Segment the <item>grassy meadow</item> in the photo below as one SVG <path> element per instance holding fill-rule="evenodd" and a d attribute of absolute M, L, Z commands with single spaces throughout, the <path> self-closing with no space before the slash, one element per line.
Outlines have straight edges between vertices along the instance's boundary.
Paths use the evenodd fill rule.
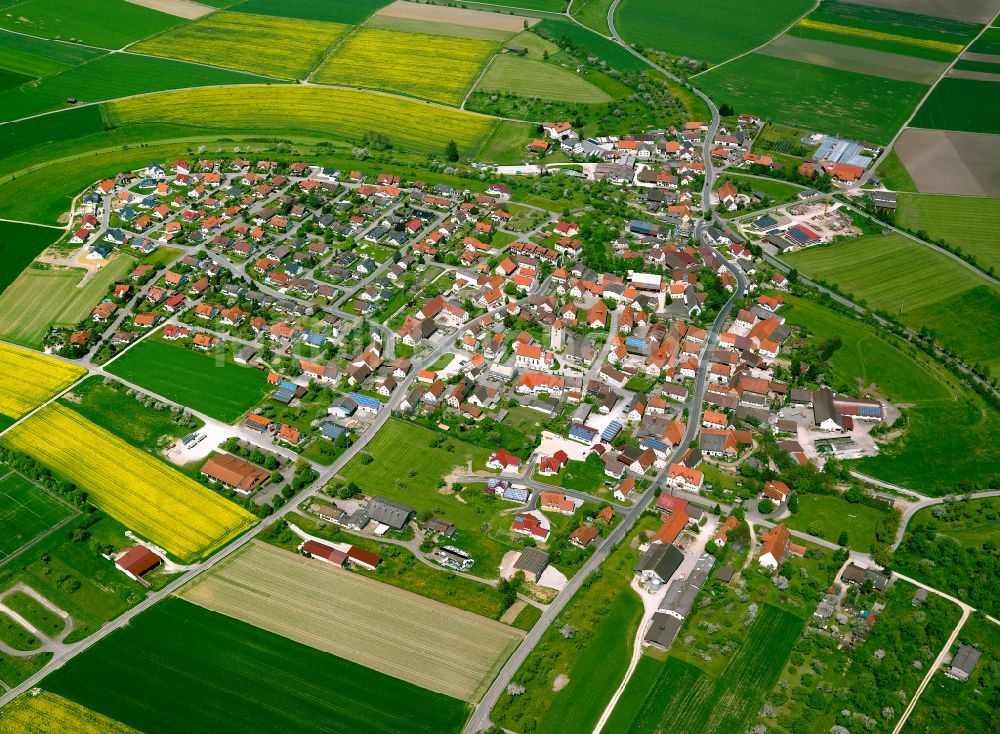
<path fill-rule="evenodd" d="M 157 338 L 150 338 L 139 343 L 108 365 L 107 371 L 177 403 L 184 405 L 224 422 L 231 423 L 260 402 L 270 390 L 264 371 L 237 364 L 228 356 L 224 359 L 169 343 Z"/>
<path fill-rule="evenodd" d="M 1000 200 L 994 199 L 954 196 L 908 194 L 899 197 L 896 217 L 899 224 L 914 232 L 925 233 L 931 240 L 943 240 L 951 246 L 960 248 L 964 254 L 974 255 L 980 268 L 997 270 L 1000 266 L 1000 239 L 996 234 L 1000 226 Z"/>
<path fill-rule="evenodd" d="M 1 30 L 0 31 L 0 69 L 32 79 L 37 79 L 59 73 L 102 55 L 104 51 L 83 46 L 56 42 Z"/>
<path fill-rule="evenodd" d="M 271 0 L 246 0 L 230 8 L 239 12 L 288 18 L 311 21 L 321 21 L 354 24 L 360 23 L 383 6 L 387 5 L 390 0 L 284 0 L 280 3 L 276 3 Z"/>
<path fill-rule="evenodd" d="M 343 24 L 223 11 L 205 17 L 176 30 L 149 39 L 131 47 L 132 51 L 242 70 L 284 79 L 302 79 L 322 60 L 332 45 L 351 27 Z M 250 39 L 266 39 L 266 47 L 255 43 Z"/>
<path fill-rule="evenodd" d="M 889 512 L 861 504 L 851 504 L 838 495 L 799 494 L 799 511 L 782 521 L 787 527 L 814 535 L 836 543 L 841 532 L 846 531 L 848 535 L 847 547 L 866 553 L 876 541 L 876 529 L 879 523 L 887 518 Z"/>
<path fill-rule="evenodd" d="M 1000 293 L 975 272 L 958 262 L 902 235 L 890 233 L 883 235 L 870 235 L 826 246 L 808 248 L 786 256 L 785 261 L 806 275 L 837 285 L 841 291 L 873 309 L 887 313 L 913 329 L 929 328 L 942 344 L 954 350 L 971 364 L 980 363 L 995 371 L 1000 369 L 1000 355 L 992 346 L 1000 341 L 1000 321 L 982 318 L 982 313 L 996 313 L 1000 305 Z"/>
<path fill-rule="evenodd" d="M 134 267 L 135 263 L 130 257 L 119 255 L 80 286 L 84 271 L 76 268 L 46 268 L 28 267 L 0 296 L 0 338 L 27 346 L 41 348 L 43 338 L 51 325 L 73 326 L 87 317 L 90 312 L 107 294 L 113 283 L 119 280 Z"/>
<path fill-rule="evenodd" d="M 537 60 L 504 55 L 494 60 L 476 87 L 478 91 L 506 93 L 529 97 L 538 97 L 545 100 L 587 103 L 611 102 L 612 97 L 604 91 L 588 82 L 586 78 L 552 64 Z"/>
<path fill-rule="evenodd" d="M 457 734 L 466 718 L 466 707 L 459 701 L 418 687 L 256 627 L 178 599 L 168 599 L 160 602 L 47 677 L 43 688 L 149 734 L 165 734 L 179 729 L 234 734 L 252 731 L 267 734 L 294 731 L 303 734 L 348 734 L 375 729 L 390 734 Z M 138 679 L 144 681 L 125 697 L 106 681 Z M 266 697 L 258 687 L 247 685 L 245 673 L 252 670 L 259 679 L 267 682 Z M 163 691 L 171 691 L 171 706 L 163 706 Z"/>
<path fill-rule="evenodd" d="M 956 473 L 975 484 L 985 485 L 993 475 L 990 457 L 997 451 L 996 441 L 991 438 L 1000 427 L 996 412 L 987 410 L 975 395 L 963 389 L 950 374 L 914 347 L 865 323 L 811 301 L 792 296 L 786 299 L 790 307 L 782 310 L 789 323 L 805 327 L 816 340 L 823 341 L 839 336 L 844 344 L 831 356 L 832 384 L 848 392 L 869 388 L 891 401 L 905 406 L 905 429 L 899 437 L 881 446 L 879 455 L 858 460 L 854 465 L 859 471 L 936 497 L 954 491 Z M 938 461 L 943 450 L 951 457 L 950 463 Z"/>

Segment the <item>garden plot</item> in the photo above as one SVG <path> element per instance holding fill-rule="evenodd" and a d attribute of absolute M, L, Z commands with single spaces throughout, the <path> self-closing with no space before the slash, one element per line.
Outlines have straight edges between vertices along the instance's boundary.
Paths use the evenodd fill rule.
<path fill-rule="evenodd" d="M 181 591 L 183 599 L 439 693 L 475 702 L 523 635 L 519 630 L 344 570 L 261 543 L 253 543 Z"/>

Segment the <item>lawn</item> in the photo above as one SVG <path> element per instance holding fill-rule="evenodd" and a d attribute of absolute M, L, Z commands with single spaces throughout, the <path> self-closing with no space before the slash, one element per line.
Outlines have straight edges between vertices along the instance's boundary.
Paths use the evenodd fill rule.
<path fill-rule="evenodd" d="M 141 42 L 130 49 L 137 52 L 227 67 L 285 79 L 303 79 L 320 62 L 332 46 L 350 27 L 343 24 L 223 11 L 205 17 L 175 30 Z M 249 39 L 267 38 L 266 52 Z"/>
<path fill-rule="evenodd" d="M 413 684 L 457 699 L 474 702 L 480 697 L 523 635 L 506 625 L 379 582 L 264 543 L 252 543 L 182 589 L 180 596 L 188 601 Z"/>
<path fill-rule="evenodd" d="M 538 646 L 533 650 L 513 678 L 513 682 L 526 688 L 525 694 L 518 696 L 502 694 L 492 714 L 493 720 L 506 729 L 517 731 L 562 732 L 591 732 L 623 677 L 631 655 L 632 644 L 642 613 L 641 601 L 629 585 L 640 552 L 629 541 L 638 532 L 652 529 L 657 523 L 650 517 L 642 519 L 631 536 L 616 547 L 602 565 L 569 603 L 556 622 L 545 631 Z M 577 632 L 568 640 L 559 633 L 563 625 L 574 627 Z M 553 689 L 557 676 L 565 676 L 568 680 L 559 692 Z"/>
<path fill-rule="evenodd" d="M 65 623 L 63 619 L 41 604 L 33 597 L 21 591 L 17 591 L 4 597 L 3 604 L 22 617 L 48 637 L 54 637 L 64 631 Z"/>
<path fill-rule="evenodd" d="M 228 355 L 224 362 L 214 356 L 199 352 L 155 338 L 149 338 L 136 345 L 108 365 L 107 371 L 177 403 L 184 405 L 224 422 L 231 423 L 262 400 L 270 390 L 264 371 L 236 364 Z"/>
<path fill-rule="evenodd" d="M 482 469 L 492 450 L 478 447 L 441 432 L 393 419 L 382 428 L 367 446 L 365 453 L 352 460 L 339 474 L 346 480 L 354 483 L 368 496 L 385 496 L 413 507 L 417 512 L 439 515 L 455 524 L 458 534 L 453 544 L 469 552 L 475 559 L 474 573 L 484 578 L 496 578 L 502 555 L 515 546 L 508 531 L 514 516 L 502 513 L 514 506 L 484 495 L 481 485 L 472 485 L 458 495 L 442 492 L 443 478 L 453 472 L 462 475 Z M 374 460 L 366 464 L 367 457 Z"/>
<path fill-rule="evenodd" d="M 75 658 L 44 680 L 44 688 L 149 734 L 164 734 L 183 730 L 241 734 L 248 731 L 350 734 L 377 729 L 390 734 L 442 734 L 459 731 L 468 713 L 462 702 L 432 692 L 176 598 L 162 601 Z M 118 687 L 108 685 L 108 680 L 143 680 L 124 697 Z M 164 706 L 163 692 L 170 691 L 170 706 Z M 248 685 L 249 672 L 262 685 Z"/>
<path fill-rule="evenodd" d="M 62 235 L 61 230 L 13 222 L 0 222 L 0 294 L 8 287 L 35 257 Z"/>
<path fill-rule="evenodd" d="M 997 92 L 997 82 L 980 80 L 947 77 L 941 80 L 921 107 L 910 124 L 914 127 L 982 133 L 1000 133 L 1000 96 Z"/>
<path fill-rule="evenodd" d="M 476 156 L 477 160 L 503 165 L 508 164 L 512 165 L 522 162 L 524 157 L 524 150 L 531 138 L 531 127 L 526 123 L 521 123 L 503 120 L 496 125 L 488 140 L 484 141 Z"/>
<path fill-rule="evenodd" d="M 16 12 L 5 11 L 0 17 L 0 26 L 29 35 L 68 40 L 111 49 L 117 49 L 139 39 L 180 25 L 184 19 L 121 0 L 27 0 L 16 5 Z"/>
<path fill-rule="evenodd" d="M 51 325 L 73 326 L 87 317 L 90 312 L 107 294 L 113 283 L 119 280 L 134 267 L 134 261 L 129 257 L 119 255 L 79 287 L 84 271 L 74 268 L 44 268 L 28 267 L 0 296 L 0 338 L 27 346 L 41 348 L 43 338 Z"/>
<path fill-rule="evenodd" d="M 46 533 L 53 527 L 75 513 L 74 509 L 54 497 L 44 490 L 34 485 L 18 474 L 8 473 L 6 467 L 0 467 L 0 510 L 0 561 L 4 561 L 25 545 Z"/>
<path fill-rule="evenodd" d="M 570 10 L 571 15 L 582 24 L 605 36 L 610 36 L 607 18 L 609 9 L 613 0 L 581 0 L 573 3 Z"/>
<path fill-rule="evenodd" d="M 169 92 L 110 103 L 106 107 L 109 120 L 121 126 L 150 122 L 173 123 L 189 126 L 191 135 L 206 134 L 213 130 L 288 136 L 297 134 L 359 142 L 372 130 L 377 130 L 388 137 L 394 148 L 411 151 L 443 153 L 447 141 L 442 139 L 442 130 L 455 140 L 462 155 L 473 155 L 497 123 L 492 118 L 429 105 L 419 102 L 356 90 L 297 86 L 233 87 L 223 95 L 212 89 Z"/>
<path fill-rule="evenodd" d="M 70 409 L 54 402 L 3 435 L 2 441 L 7 447 L 29 454 L 42 464 L 86 492 L 88 501 L 185 563 L 199 560 L 252 526 L 256 518 L 210 489 L 181 474 L 164 462 L 134 447 Z M 49 440 L 51 436 L 60 436 L 58 441 Z"/>
<path fill-rule="evenodd" d="M 143 405 L 134 397 L 127 395 L 129 389 L 117 381 L 94 376 L 78 385 L 69 393 L 60 399 L 61 403 L 139 449 L 153 453 L 160 451 L 170 443 L 203 426 L 203 422 L 192 416 L 191 422 L 183 425 L 174 420 L 175 414 L 168 410 L 158 410 Z M 111 384 L 105 385 L 105 379 L 109 380 Z"/>
<path fill-rule="evenodd" d="M 908 194 L 899 197 L 896 218 L 899 224 L 932 240 L 942 240 L 966 254 L 974 256 L 979 266 L 987 270 L 1000 268 L 1000 239 L 995 235 L 1000 227 L 1000 199 Z"/>
<path fill-rule="evenodd" d="M 547 477 L 536 476 L 536 480 L 566 488 L 586 492 L 596 492 L 603 487 L 604 483 L 608 478 L 604 472 L 606 464 L 595 454 L 589 454 L 585 461 L 568 460 L 563 470 L 556 475 Z"/>
<path fill-rule="evenodd" d="M 715 64 L 755 48 L 779 34 L 785 27 L 812 7 L 810 0 L 763 0 L 741 6 L 738 24 L 733 22 L 732 4 L 726 0 L 703 0 L 693 3 L 682 0 L 625 0 L 618 9 L 616 17 L 617 29 L 627 41 L 662 50 L 676 56 L 685 56 Z"/>
<path fill-rule="evenodd" d="M 901 734 L 917 734 L 946 731 L 952 734 L 978 734 L 998 729 L 997 713 L 1000 708 L 1000 626 L 975 614 L 966 622 L 952 650 L 955 654 L 960 644 L 972 645 L 981 651 L 982 655 L 969 681 L 961 682 L 948 678 L 942 668 L 936 672 L 912 712 Z"/>
<path fill-rule="evenodd" d="M 886 520 L 888 512 L 861 504 L 850 504 L 841 497 L 832 495 L 799 494 L 799 511 L 783 521 L 786 526 L 823 538 L 831 542 L 837 542 L 842 530 L 848 534 L 847 546 L 862 552 L 867 552 L 876 541 L 875 532 L 880 521 Z"/>
<path fill-rule="evenodd" d="M 591 84 L 583 77 L 556 65 L 542 61 L 508 55 L 504 55 L 495 59 L 477 86 L 477 91 L 514 94 L 526 97 L 538 97 L 546 100 L 585 103 L 601 103 L 611 101 L 612 96 Z"/>
<path fill-rule="evenodd" d="M 77 734 L 143 734 L 138 730 L 115 721 L 66 699 L 44 691 L 35 693 L 25 693 L 0 710 L 0 727 L 8 734 L 63 734 L 68 731 Z"/>
<path fill-rule="evenodd" d="M 247 0 L 231 7 L 231 10 L 247 13 L 292 18 L 303 20 L 336 22 L 346 24 L 358 24 L 382 7 L 388 4 L 389 0 L 284 0 L 280 3 L 275 3 L 271 0 Z"/>
<path fill-rule="evenodd" d="M 909 172 L 906 168 L 895 149 L 889 152 L 875 173 L 881 180 L 883 185 L 892 190 L 899 192 L 916 192 L 917 188 Z"/>
<path fill-rule="evenodd" d="M 374 89 L 456 105 L 460 103 L 486 62 L 499 47 L 495 41 L 429 35 L 384 29 L 363 27 L 347 38 L 319 67 L 313 77 L 313 82 Z M 390 59 L 385 58 L 387 47 L 393 50 Z"/>
<path fill-rule="evenodd" d="M 842 136 L 888 143 L 906 120 L 927 89 L 926 85 L 895 80 L 753 53 L 735 60 L 718 69 L 697 76 L 695 83 L 718 103 L 731 103 L 737 113 L 751 113 L 776 122 Z"/>
<path fill-rule="evenodd" d="M 648 672 L 631 682 L 605 728 L 609 734 L 644 734 L 668 730 L 677 734 L 717 734 L 746 731 L 759 712 L 766 696 L 778 678 L 792 649 L 804 626 L 802 619 L 792 613 L 764 603 L 746 639 L 718 677 L 708 674 L 692 664 L 671 655 L 662 666 L 655 683 L 639 705 L 639 692 L 629 692 L 634 686 L 650 680 Z"/>
<path fill-rule="evenodd" d="M 188 87 L 267 83 L 271 81 L 260 76 L 165 59 L 127 54 L 109 54 L 34 83 L 0 92 L 0 120 L 8 121 L 53 110 L 66 109 L 66 98 L 73 97 L 83 104 L 150 92 Z M 59 117 L 63 125 L 70 118 Z"/>
<path fill-rule="evenodd" d="M 834 284 L 843 292 L 863 304 L 889 315 L 914 329 L 930 328 L 943 343 L 971 363 L 983 362 L 993 370 L 1000 368 L 1000 354 L 990 346 L 1000 342 L 1000 323 L 995 319 L 982 319 L 982 313 L 997 313 L 1000 308 L 1000 294 L 973 271 L 948 257 L 896 233 L 861 237 L 827 246 L 813 247 L 785 256 L 785 261 L 806 275 Z"/>

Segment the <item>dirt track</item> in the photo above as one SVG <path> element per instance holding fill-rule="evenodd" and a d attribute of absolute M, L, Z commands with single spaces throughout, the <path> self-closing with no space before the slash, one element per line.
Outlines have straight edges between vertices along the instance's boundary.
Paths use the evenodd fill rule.
<path fill-rule="evenodd" d="M 219 9 L 188 0 L 127 0 L 128 2 L 162 12 L 171 15 L 187 19 L 197 19 Z"/>
<path fill-rule="evenodd" d="M 505 15 L 497 13 L 469 9 L 427 4 L 421 4 L 397 0 L 379 11 L 376 15 L 418 20 L 433 21 L 450 24 L 515 32 L 523 29 L 526 20 L 529 27 L 540 21 L 538 18 L 527 18 L 515 15 Z M 161 0 L 150 0 L 156 2 Z M 173 0 L 163 0 L 169 2 Z"/>

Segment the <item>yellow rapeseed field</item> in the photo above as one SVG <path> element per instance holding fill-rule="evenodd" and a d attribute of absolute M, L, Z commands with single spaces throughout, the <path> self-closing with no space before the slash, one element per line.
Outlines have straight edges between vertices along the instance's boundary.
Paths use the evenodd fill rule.
<path fill-rule="evenodd" d="M 210 489 L 185 476 L 157 458 L 131 446 L 72 410 L 56 403 L 48 406 L 14 428 L 0 439 L 12 448 L 28 453 L 87 492 L 91 502 L 133 531 L 162 547 L 183 562 L 197 560 L 254 524 L 254 516 Z"/>
<path fill-rule="evenodd" d="M 43 691 L 36 695 L 24 694 L 0 710 L 0 730 L 7 734 L 63 734 L 71 732 L 75 734 L 140 734 L 138 730 L 55 694 Z"/>
<path fill-rule="evenodd" d="M 132 51 L 226 67 L 286 79 L 302 79 L 317 65 L 335 41 L 347 31 L 349 26 L 337 23 L 282 18 L 223 11 L 153 37 L 128 48 Z"/>
<path fill-rule="evenodd" d="M 962 51 L 964 46 L 960 44 L 928 39 L 913 38 L 908 36 L 818 21 L 806 18 L 799 21 L 797 25 L 802 27 L 844 35 L 890 42 L 896 42 L 938 50 L 949 53 L 956 54 Z"/>
<path fill-rule="evenodd" d="M 317 83 L 362 87 L 410 95 L 446 104 L 459 104 L 489 58 L 497 49 L 497 42 L 398 31 L 379 28 L 361 28 L 339 46 L 320 66 L 311 80 Z"/>
<path fill-rule="evenodd" d="M 76 365 L 64 362 L 33 351 L 0 343 L 0 413 L 16 420 L 40 405 L 67 387 L 84 374 L 86 370 Z"/>
<path fill-rule="evenodd" d="M 454 139 L 463 155 L 473 155 L 493 130 L 497 120 L 486 116 L 436 106 L 417 101 L 364 91 L 300 85 L 227 87 L 224 95 L 215 89 L 182 90 L 131 98 L 108 103 L 105 111 L 116 126 L 154 122 L 182 124 L 198 129 L 230 130 L 283 136 L 305 135 L 359 142 L 368 131 L 379 131 L 390 138 L 395 149 L 441 152 L 448 139 Z"/>

